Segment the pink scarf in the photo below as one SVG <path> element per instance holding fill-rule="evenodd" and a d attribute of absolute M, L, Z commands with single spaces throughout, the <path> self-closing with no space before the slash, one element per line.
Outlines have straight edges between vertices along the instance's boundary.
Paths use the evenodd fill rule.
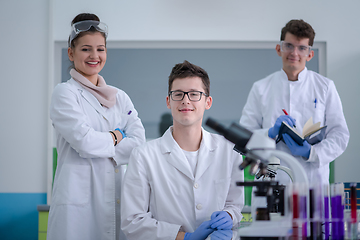
<path fill-rule="evenodd" d="M 100 103 L 102 105 L 108 108 L 110 108 L 115 105 L 116 101 L 116 95 L 118 91 L 114 88 L 107 85 L 103 77 L 99 75 L 98 76 L 98 82 L 97 87 L 93 84 L 86 78 L 74 69 L 71 69 L 70 72 L 71 77 L 80 84 L 93 95 L 95 96 Z"/>

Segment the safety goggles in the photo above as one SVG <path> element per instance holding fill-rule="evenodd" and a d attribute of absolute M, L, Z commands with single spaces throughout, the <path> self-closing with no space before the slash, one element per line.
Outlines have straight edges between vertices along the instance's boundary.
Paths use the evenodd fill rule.
<path fill-rule="evenodd" d="M 96 29 L 96 30 L 105 34 L 105 38 L 107 37 L 108 33 L 108 26 L 104 23 L 98 21 L 90 20 L 84 20 L 86 21 L 81 21 L 73 24 L 71 27 L 70 39 L 69 44 L 77 37 L 79 33 L 89 31 L 92 27 Z"/>
<path fill-rule="evenodd" d="M 301 56 L 305 57 L 309 55 L 311 51 L 311 46 L 303 45 L 295 45 L 291 43 L 283 41 L 281 41 L 280 44 L 280 48 L 282 52 L 291 52 L 291 53 L 295 51 L 295 49 L 297 49 L 297 53 Z"/>

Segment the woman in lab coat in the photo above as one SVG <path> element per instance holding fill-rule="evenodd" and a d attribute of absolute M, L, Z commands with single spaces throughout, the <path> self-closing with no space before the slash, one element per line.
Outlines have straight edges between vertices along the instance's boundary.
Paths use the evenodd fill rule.
<path fill-rule="evenodd" d="M 70 72 L 71 79 L 56 86 L 53 93 L 50 109 L 50 117 L 56 131 L 57 139 L 58 163 L 53 186 L 53 192 L 48 225 L 48 239 L 83 239 L 92 240 L 107 239 L 112 240 L 126 239 L 120 229 L 120 191 L 122 176 L 121 165 L 127 164 L 131 152 L 133 148 L 145 142 L 145 131 L 136 111 L 128 95 L 121 90 L 107 85 L 102 77 L 98 74 L 102 69 L 106 61 L 106 45 L 107 27 L 95 14 L 79 14 L 72 22 L 72 29 L 69 39 L 68 57 L 74 64 Z"/>

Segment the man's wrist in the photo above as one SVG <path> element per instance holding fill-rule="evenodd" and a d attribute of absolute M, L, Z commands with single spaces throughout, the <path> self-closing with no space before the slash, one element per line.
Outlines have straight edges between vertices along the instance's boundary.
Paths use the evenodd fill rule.
<path fill-rule="evenodd" d="M 176 237 L 176 240 L 184 240 L 186 232 L 185 234 L 185 232 L 181 232 L 179 231 Z"/>
<path fill-rule="evenodd" d="M 230 216 L 233 221 L 233 218 L 231 214 L 227 211 L 226 211 Z"/>
<path fill-rule="evenodd" d="M 273 139 L 277 136 L 275 135 L 274 135 L 273 131 L 273 127 L 271 128 L 269 128 L 268 133 L 268 137 L 272 138 Z"/>
<path fill-rule="evenodd" d="M 310 148 L 308 152 L 307 156 L 304 156 L 304 160 L 307 161 L 310 159 L 312 148 L 311 144 L 310 147 Z"/>

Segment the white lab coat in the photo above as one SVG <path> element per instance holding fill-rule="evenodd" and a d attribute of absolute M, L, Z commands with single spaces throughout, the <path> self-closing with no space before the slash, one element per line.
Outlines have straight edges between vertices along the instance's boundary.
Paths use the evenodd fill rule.
<path fill-rule="evenodd" d="M 244 194 L 243 187 L 236 187 L 236 181 L 243 181 L 243 172 L 238 168 L 242 160 L 241 155 L 232 150 L 234 145 L 221 136 L 202 130 L 203 136 L 199 152 L 198 161 L 194 177 L 193 173 L 183 151 L 172 137 L 172 126 L 161 137 L 134 149 L 131 155 L 129 164 L 124 178 L 122 190 L 121 223 L 122 229 L 129 240 L 150 239 L 166 240 L 175 239 L 178 231 L 193 232 L 203 221 L 210 220 L 211 214 L 215 211 L 228 211 L 232 216 L 235 225 L 242 219 L 241 210 L 244 204 Z"/>
<path fill-rule="evenodd" d="M 264 135 L 268 135 L 268 131 L 274 124 L 277 118 L 283 114 L 282 109 L 285 109 L 289 115 L 296 119 L 296 127 L 300 134 L 305 123 L 310 117 L 313 117 L 313 123 L 321 122 L 321 126 L 327 125 L 327 130 L 325 139 L 321 142 L 312 146 L 309 159 L 308 160 L 299 156 L 295 156 L 304 168 L 308 176 L 309 182 L 321 182 L 325 184 L 329 184 L 329 163 L 342 154 L 346 148 L 349 140 L 349 133 L 343 112 L 341 101 L 333 81 L 319 74 L 305 68 L 298 76 L 298 81 L 289 81 L 286 74 L 283 70 L 274 73 L 265 78 L 254 83 L 244 107 L 240 121 L 241 125 L 251 130 L 263 131 Z M 288 182 L 288 178 L 283 171 L 278 171 L 278 175 L 276 179 L 284 183 Z M 291 154 L 289 148 L 282 141 L 277 144 L 277 149 L 282 150 Z M 280 164 L 287 166 L 284 162 Z"/>
<path fill-rule="evenodd" d="M 136 111 L 130 99 L 126 93 L 119 89 L 116 98 L 116 104 L 109 109 L 101 106 L 97 99 L 77 82 L 71 78 L 68 82 L 57 85 L 54 90 L 50 108 L 50 116 L 57 135 L 57 142 L 58 160 L 53 189 L 52 202 L 50 208 L 47 237 L 50 240 L 62 239 L 111 240 L 126 239 L 120 229 L 120 190 L 122 178 L 122 172 L 120 166 L 127 163 L 132 149 L 145 141 L 145 131 Z M 114 147 L 112 136 L 109 131 L 116 128 L 124 130 L 127 136 Z"/>

